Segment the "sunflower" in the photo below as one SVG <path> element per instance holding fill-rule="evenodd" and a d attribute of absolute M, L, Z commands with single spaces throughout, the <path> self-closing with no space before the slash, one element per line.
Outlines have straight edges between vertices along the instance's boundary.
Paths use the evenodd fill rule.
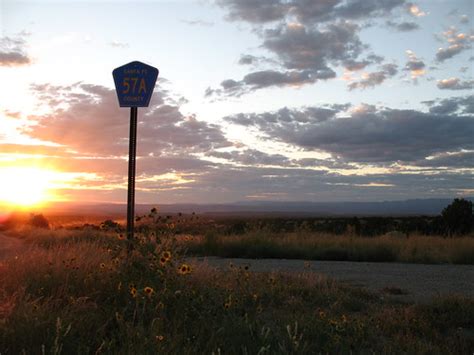
<path fill-rule="evenodd" d="M 178 268 L 178 272 L 183 275 L 187 274 L 191 272 L 191 270 L 190 266 L 186 264 L 183 264 Z"/>
<path fill-rule="evenodd" d="M 164 340 L 164 336 L 162 335 L 157 335 L 156 338 L 156 340 L 160 341 L 160 342 Z"/>
<path fill-rule="evenodd" d="M 135 287 L 131 287 L 133 288 L 130 288 L 130 293 L 133 298 L 136 298 L 137 296 L 137 289 Z"/>
<path fill-rule="evenodd" d="M 165 251 L 162 253 L 162 257 L 166 259 L 166 261 L 172 260 L 171 259 L 172 255 L 170 251 Z"/>
<path fill-rule="evenodd" d="M 163 267 L 167 262 L 167 259 L 165 257 L 161 257 L 160 259 L 160 263 Z"/>
<path fill-rule="evenodd" d="M 100 267 L 101 269 L 105 269 L 105 265 L 106 267 L 105 263 L 100 263 Z"/>
<path fill-rule="evenodd" d="M 154 289 L 152 287 L 148 287 L 148 286 L 144 288 L 144 291 L 146 295 L 150 297 L 154 292 Z"/>

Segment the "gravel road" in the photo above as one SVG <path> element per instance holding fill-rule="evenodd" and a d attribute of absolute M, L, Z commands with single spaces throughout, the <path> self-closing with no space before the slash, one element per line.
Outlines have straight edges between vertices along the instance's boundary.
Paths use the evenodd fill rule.
<path fill-rule="evenodd" d="M 189 262 L 200 263 L 208 263 L 212 268 L 225 269 L 229 267 L 229 263 L 239 266 L 247 265 L 255 272 L 269 272 L 273 271 L 296 272 L 310 271 L 320 273 L 339 281 L 355 286 L 367 288 L 373 291 L 380 292 L 383 297 L 395 298 L 407 301 L 426 302 L 439 295 L 463 295 L 474 298 L 474 265 L 452 265 L 444 264 L 440 265 L 393 263 L 323 261 L 310 261 L 278 259 L 236 259 L 212 257 L 204 258 L 191 258 Z M 395 295 L 382 290 L 386 288 L 397 288 L 407 294 Z"/>

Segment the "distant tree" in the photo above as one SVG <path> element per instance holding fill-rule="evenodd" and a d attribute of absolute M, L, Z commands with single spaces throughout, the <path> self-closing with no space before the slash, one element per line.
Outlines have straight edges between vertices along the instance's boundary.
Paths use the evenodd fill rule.
<path fill-rule="evenodd" d="M 31 214 L 30 217 L 29 224 L 34 227 L 39 228 L 49 229 L 49 221 L 42 215 L 44 214 Z"/>
<path fill-rule="evenodd" d="M 442 214 L 442 218 L 447 230 L 445 231 L 449 236 L 454 235 L 461 235 L 466 234 L 470 232 L 473 225 L 473 202 L 463 199 L 456 199 L 449 205 L 443 209 Z"/>

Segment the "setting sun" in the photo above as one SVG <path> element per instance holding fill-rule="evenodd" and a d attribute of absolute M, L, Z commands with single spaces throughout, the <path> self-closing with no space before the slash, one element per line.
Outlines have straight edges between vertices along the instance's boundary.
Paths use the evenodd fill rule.
<path fill-rule="evenodd" d="M 49 190 L 52 186 L 52 181 L 55 173 L 52 171 L 34 167 L 11 167 L 0 169 L 0 202 L 22 207 L 36 205 L 46 202 L 49 198 Z"/>

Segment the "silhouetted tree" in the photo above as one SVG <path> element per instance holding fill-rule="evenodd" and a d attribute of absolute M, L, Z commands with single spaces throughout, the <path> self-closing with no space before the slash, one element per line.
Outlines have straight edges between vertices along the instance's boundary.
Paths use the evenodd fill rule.
<path fill-rule="evenodd" d="M 473 202 L 463 199 L 456 199 L 449 205 L 443 209 L 442 213 L 442 217 L 447 230 L 445 231 L 449 236 L 454 235 L 461 235 L 466 234 L 470 232 L 473 225 Z"/>
<path fill-rule="evenodd" d="M 34 227 L 39 228 L 49 229 L 49 223 L 47 219 L 42 215 L 44 214 L 31 214 L 30 217 L 29 224 Z"/>

